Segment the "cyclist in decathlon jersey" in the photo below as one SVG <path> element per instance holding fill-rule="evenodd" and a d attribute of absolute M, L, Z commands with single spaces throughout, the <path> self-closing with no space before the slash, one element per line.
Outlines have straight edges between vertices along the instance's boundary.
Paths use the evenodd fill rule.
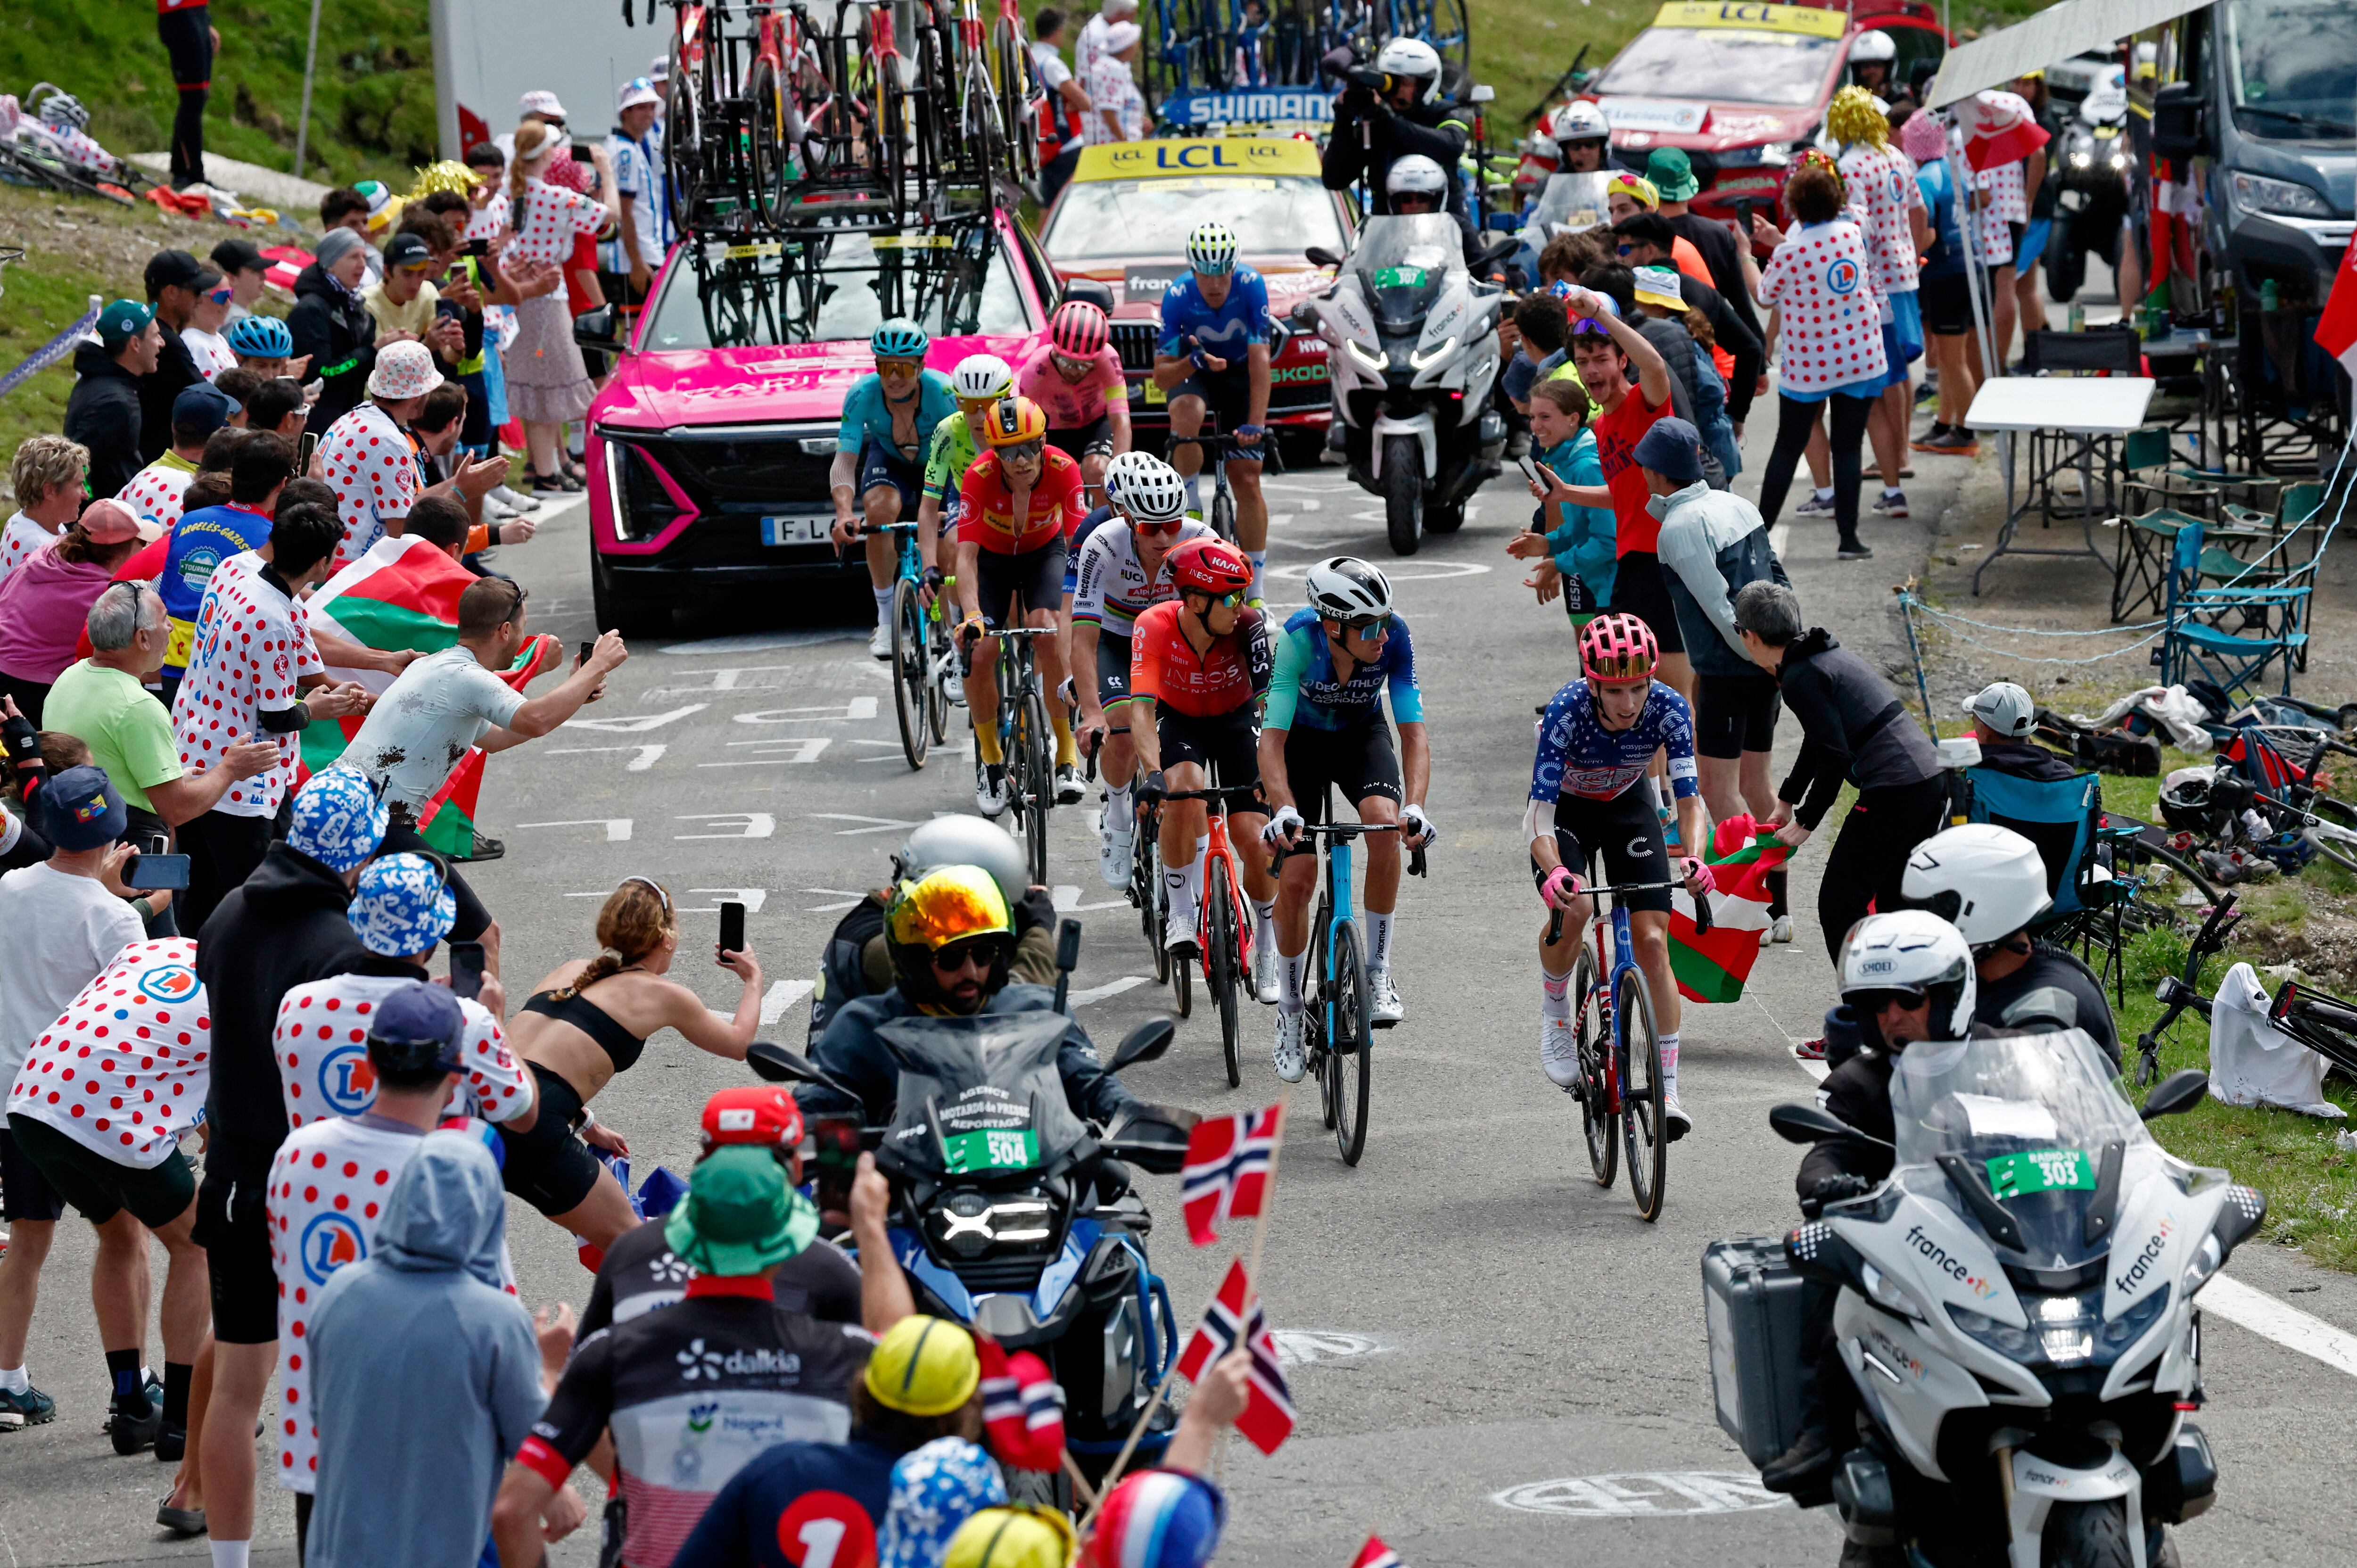
<path fill-rule="evenodd" d="M 1014 395 L 1014 373 L 1002 358 L 978 353 L 960 361 L 951 377 L 958 412 L 935 424 L 924 473 L 923 497 L 920 509 L 920 548 L 927 567 L 923 596 L 929 606 L 942 585 L 940 540 L 945 529 L 953 530 L 963 511 L 961 486 L 966 472 L 984 449 L 974 433 L 993 403 Z"/>
<path fill-rule="evenodd" d="M 1233 435 L 1242 446 L 1227 463 L 1236 503 L 1236 541 L 1254 570 L 1249 602 L 1259 603 L 1266 547 L 1267 505 L 1261 486 L 1262 461 L 1250 453 L 1264 446 L 1270 388 L 1271 338 L 1265 282 L 1253 268 L 1239 263 L 1237 236 L 1226 224 L 1214 220 L 1200 224 L 1189 237 L 1187 252 L 1190 270 L 1166 292 L 1160 305 L 1161 328 L 1153 373 L 1155 382 L 1168 395 L 1171 463 L 1188 482 L 1189 510 L 1200 515 L 1197 481 L 1205 459 L 1197 440 L 1208 417 L 1215 418 L 1218 433 Z"/>
<path fill-rule="evenodd" d="M 1107 463 L 1115 456 L 1130 450 L 1131 434 L 1125 380 L 1118 353 L 1110 344 L 1108 321 L 1100 306 L 1083 300 L 1069 300 L 1059 306 L 1049 322 L 1049 340 L 1030 353 L 1017 377 L 1017 391 L 1039 404 L 1048 416 L 1049 443 L 1080 462 L 1092 498 L 1102 497 Z"/>
<path fill-rule="evenodd" d="M 896 319 L 881 323 L 869 338 L 877 370 L 853 384 L 845 401 L 830 480 L 835 520 L 832 537 L 839 553 L 854 542 L 855 507 L 871 528 L 884 527 L 918 510 L 921 499 L 923 467 L 937 424 L 957 412 L 949 378 L 923 367 L 931 337 L 912 322 Z M 889 659 L 892 591 L 897 572 L 897 549 L 891 534 L 869 533 L 865 546 L 877 617 L 869 651 L 877 660 Z"/>
<path fill-rule="evenodd" d="M 1567 984 L 1595 901 L 1578 898 L 1590 853 L 1601 854 L 1608 884 L 1670 881 L 1669 858 L 1651 786 L 1637 788 L 1657 750 L 1665 750 L 1683 844 L 1704 844 L 1708 829 L 1698 789 L 1691 710 L 1683 695 L 1653 677 L 1662 655 L 1648 626 L 1635 616 L 1620 613 L 1597 617 L 1579 634 L 1582 676 L 1560 688 L 1542 717 L 1524 829 L 1542 902 L 1566 914 L 1558 940 L 1541 946 L 1544 989 L 1541 1036 L 1542 1065 L 1552 1081 L 1567 1089 L 1579 1081 Z M 1635 953 L 1652 994 L 1659 1041 L 1668 1137 L 1674 1142 L 1692 1127 L 1675 1092 L 1681 1004 L 1670 967 L 1667 942 L 1672 900 L 1667 887 L 1614 897 L 1631 910 Z M 1713 885 L 1710 869 L 1690 856 L 1682 866 L 1689 894 L 1705 897 Z"/>

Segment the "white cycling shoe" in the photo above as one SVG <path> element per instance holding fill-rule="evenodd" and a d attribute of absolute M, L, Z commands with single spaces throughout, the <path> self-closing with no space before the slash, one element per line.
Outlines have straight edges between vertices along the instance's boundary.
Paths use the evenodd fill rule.
<path fill-rule="evenodd" d="M 889 626 L 880 623 L 873 628 L 867 649 L 872 658 L 881 660 L 888 660 L 892 655 L 892 632 Z"/>
<path fill-rule="evenodd" d="M 1055 768 L 1055 800 L 1059 805 L 1073 805 L 1082 801 L 1087 791 L 1075 764 L 1060 763 Z"/>
<path fill-rule="evenodd" d="M 1011 794 L 1004 764 L 985 764 L 978 768 L 975 796 L 978 810 L 986 818 L 996 820 L 1005 812 L 1011 802 Z"/>
<path fill-rule="evenodd" d="M 1134 842 L 1131 835 L 1107 832 L 1101 834 L 1100 865 L 1101 879 L 1107 887 L 1117 891 L 1128 888 L 1134 853 Z"/>
<path fill-rule="evenodd" d="M 1288 1083 L 1298 1082 L 1305 1077 L 1307 1064 L 1306 1050 L 1309 1034 L 1309 1022 L 1306 1010 L 1288 1012 L 1279 1010 L 1272 1055 L 1273 1067 L 1280 1079 Z"/>
<path fill-rule="evenodd" d="M 1569 1089 L 1577 1086 L 1580 1080 L 1576 1036 L 1569 1019 L 1558 1021 L 1542 1017 L 1540 1043 L 1543 1069 L 1550 1080 L 1560 1088 Z"/>
<path fill-rule="evenodd" d="M 1672 1092 L 1664 1094 L 1663 1112 L 1666 1141 L 1673 1143 L 1679 1141 L 1692 1130 L 1694 1122 L 1690 1115 L 1684 1111 L 1675 1094 Z"/>
<path fill-rule="evenodd" d="M 1387 968 L 1368 971 L 1371 1007 L 1371 1022 L 1378 1026 L 1396 1024 L 1404 1015 L 1404 1005 Z"/>
<path fill-rule="evenodd" d="M 1276 1004 L 1281 1001 L 1282 991 L 1280 971 L 1282 961 L 1274 942 L 1270 941 L 1265 946 L 1255 944 L 1252 962 L 1252 980 L 1256 1000 L 1263 1004 Z"/>

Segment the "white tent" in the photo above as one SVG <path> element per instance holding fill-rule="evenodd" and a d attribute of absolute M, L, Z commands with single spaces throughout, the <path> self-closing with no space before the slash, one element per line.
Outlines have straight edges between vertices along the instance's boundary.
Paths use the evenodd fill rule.
<path fill-rule="evenodd" d="M 2018 77 L 2087 51 L 2108 48 L 2126 38 L 2204 7 L 2210 0 L 2064 0 L 2020 23 L 1962 45 L 1948 53 L 1929 91 L 1928 107 L 1943 108 L 1982 91 L 2006 87 Z"/>

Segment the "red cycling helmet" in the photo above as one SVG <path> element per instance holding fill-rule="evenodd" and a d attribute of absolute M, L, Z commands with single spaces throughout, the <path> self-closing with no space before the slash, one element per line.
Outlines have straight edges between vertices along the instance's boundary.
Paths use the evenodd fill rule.
<path fill-rule="evenodd" d="M 1215 596 L 1248 589 L 1254 575 L 1248 559 L 1234 545 L 1215 537 L 1190 540 L 1176 547 L 1166 559 L 1174 582 L 1181 590 L 1198 592 Z"/>
<path fill-rule="evenodd" d="M 1584 675 L 1595 680 L 1615 683 L 1650 681 L 1659 660 L 1659 648 L 1654 635 L 1646 623 L 1631 613 L 1603 614 L 1589 621 L 1579 634 L 1578 646 Z"/>
<path fill-rule="evenodd" d="M 1071 358 L 1085 360 L 1097 356 L 1107 344 L 1109 331 L 1107 318 L 1100 306 L 1083 300 L 1069 300 L 1056 308 L 1049 324 L 1051 344 L 1056 350 Z"/>

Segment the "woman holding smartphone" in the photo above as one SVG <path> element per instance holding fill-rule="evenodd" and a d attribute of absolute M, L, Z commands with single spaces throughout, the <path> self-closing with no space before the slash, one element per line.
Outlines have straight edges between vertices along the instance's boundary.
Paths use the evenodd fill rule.
<path fill-rule="evenodd" d="M 726 1059 L 743 1060 L 759 1027 L 763 985 L 760 967 L 749 951 L 716 950 L 716 962 L 742 981 L 743 990 L 732 1017 L 716 1015 L 689 986 L 667 976 L 679 950 L 676 909 L 666 888 L 649 878 L 632 875 L 608 897 L 597 918 L 598 956 L 565 962 L 545 977 L 507 1025 L 509 1047 L 533 1072 L 542 1112 L 528 1133 L 505 1132 L 505 1187 L 586 1241 L 582 1262 L 594 1272 L 606 1246 L 639 1223 L 617 1178 L 589 1151 L 628 1155 L 622 1136 L 596 1122 L 587 1105 L 613 1078 L 637 1062 L 650 1036 L 665 1027 L 676 1029 L 691 1045 Z"/>

